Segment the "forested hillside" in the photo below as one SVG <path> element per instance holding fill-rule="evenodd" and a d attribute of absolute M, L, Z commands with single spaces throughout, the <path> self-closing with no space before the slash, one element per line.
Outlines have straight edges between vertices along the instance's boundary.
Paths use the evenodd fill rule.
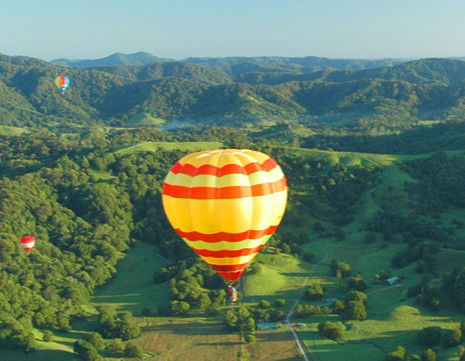
<path fill-rule="evenodd" d="M 13 136 L 1 136 L 0 245 L 0 346 L 8 351 L 14 361 L 26 351 L 42 360 L 51 345 L 46 338 L 56 336 L 75 339 L 74 350 L 82 359 L 99 360 L 99 353 L 111 359 L 140 346 L 140 339 L 153 334 L 150 328 L 141 330 L 137 323 L 172 317 L 209 315 L 218 321 L 224 311 L 226 334 L 242 328 L 251 344 L 255 338 L 250 334 L 259 320 L 282 321 L 294 298 L 305 291 L 305 299 L 300 299 L 295 315 L 309 325 L 300 334 L 311 351 L 328 342 L 325 335 L 338 338 L 340 345 L 331 355 L 343 355 L 358 337 L 357 329 L 363 329 L 368 340 L 387 353 L 397 344 L 408 345 L 410 352 L 423 352 L 422 340 L 416 342 L 415 335 L 428 325 L 442 327 L 443 339 L 447 340 L 449 329 L 445 323 L 425 321 L 430 312 L 440 312 L 443 317 L 457 324 L 463 311 L 463 214 L 465 207 L 463 198 L 464 150 L 406 157 L 310 150 L 290 146 L 295 140 L 291 134 L 302 134 L 302 128 L 286 127 L 274 134 L 289 133 L 283 140 L 255 132 L 249 135 L 241 129 L 217 128 L 170 132 L 144 128 L 129 130 L 89 131 L 80 135 L 58 135 L 45 131 Z M 224 308 L 225 296 L 221 279 L 195 256 L 170 228 L 162 210 L 160 193 L 163 180 L 170 166 L 197 144 L 202 150 L 209 146 L 209 142 L 219 142 L 225 147 L 253 148 L 270 154 L 282 167 L 289 184 L 289 203 L 283 224 L 245 276 L 244 298 L 247 308 L 233 311 Z M 110 281 L 119 282 L 118 265 L 136 241 L 156 245 L 159 255 L 145 254 L 135 262 L 136 266 L 161 257 L 167 262 L 164 267 L 152 269 L 154 286 L 143 306 L 136 303 L 131 307 L 137 319 L 108 307 L 97 307 L 90 297 Z M 375 318 L 384 312 L 407 312 L 405 306 L 414 307 L 422 319 L 413 326 Z M 390 296 L 379 302 L 376 294 L 385 292 L 384 279 L 392 274 L 401 274 L 405 284 L 399 289 L 401 300 Z M 407 326 L 409 334 L 397 334 L 387 341 L 377 340 L 378 328 L 370 328 L 370 322 L 381 322 L 390 330 Z M 18 238 L 31 234 L 39 241 L 29 256 L 18 246 Z M 443 357 L 450 357 L 461 340 L 444 342 Z M 67 345 L 59 360 L 68 360 L 71 354 Z M 137 344 L 128 343 L 125 352 L 120 340 L 136 339 Z M 311 275 L 313 282 L 304 286 L 301 278 Z M 359 259 L 346 249 L 358 250 L 363 256 Z M 323 295 L 339 302 L 322 302 Z M 83 337 L 73 336 L 78 326 Z M 331 325 L 340 318 L 342 327 Z M 259 352 L 251 345 L 250 352 Z"/>
<path fill-rule="evenodd" d="M 144 124 L 211 124 L 241 126 L 265 127 L 287 120 L 301 124 L 311 129 L 330 128 L 348 132 L 380 134 L 392 133 L 418 126 L 425 122 L 441 122 L 463 119 L 465 62 L 459 60 L 425 59 L 397 65 L 378 63 L 391 66 L 360 70 L 340 70 L 330 67 L 319 69 L 302 67 L 292 71 L 267 67 L 271 64 L 294 64 L 289 60 L 278 58 L 254 59 L 268 65 L 249 66 L 237 59 L 191 59 L 185 62 L 165 61 L 143 65 L 94 67 L 85 69 L 66 68 L 30 58 L 1 56 L 0 61 L 0 112 L 2 125 L 50 128 L 88 124 L 103 124 L 115 126 L 138 126 L 136 119 L 159 119 Z M 71 78 L 71 87 L 61 95 L 52 84 L 56 76 L 64 74 Z M 236 65 L 243 70 L 233 70 Z"/>

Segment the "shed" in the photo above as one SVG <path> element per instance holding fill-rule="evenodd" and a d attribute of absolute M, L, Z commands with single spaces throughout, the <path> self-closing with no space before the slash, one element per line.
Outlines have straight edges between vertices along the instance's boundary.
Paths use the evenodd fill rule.
<path fill-rule="evenodd" d="M 258 322 L 257 324 L 257 328 L 258 330 L 262 330 L 277 329 L 278 327 L 278 326 L 277 322 Z"/>
<path fill-rule="evenodd" d="M 400 283 L 401 280 L 400 277 L 396 276 L 392 276 L 394 277 L 391 277 L 387 279 L 386 278 L 386 282 L 387 284 L 393 286 L 391 285 L 395 285 L 399 283 Z"/>
<path fill-rule="evenodd" d="M 323 298 L 323 301 L 328 302 L 334 302 L 338 301 L 338 298 Z"/>

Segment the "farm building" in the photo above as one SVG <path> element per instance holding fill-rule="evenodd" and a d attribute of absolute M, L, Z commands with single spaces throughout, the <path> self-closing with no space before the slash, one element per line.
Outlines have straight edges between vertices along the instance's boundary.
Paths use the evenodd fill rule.
<path fill-rule="evenodd" d="M 394 276 L 392 277 L 391 277 L 387 279 L 386 278 L 386 283 L 391 286 L 400 283 L 401 280 L 400 277 Z"/>
<path fill-rule="evenodd" d="M 258 322 L 257 324 L 257 328 L 258 330 L 262 330 L 277 329 L 278 327 L 278 323 L 276 322 Z"/>
<path fill-rule="evenodd" d="M 335 302 L 339 300 L 338 298 L 323 298 L 323 301 L 326 302 Z"/>

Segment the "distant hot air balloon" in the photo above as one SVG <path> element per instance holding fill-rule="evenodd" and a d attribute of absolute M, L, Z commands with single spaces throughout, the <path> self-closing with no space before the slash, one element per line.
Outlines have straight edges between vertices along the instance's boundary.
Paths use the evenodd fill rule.
<path fill-rule="evenodd" d="M 260 152 L 249 150 L 225 149 L 205 151 L 188 155 L 179 160 L 170 170 L 163 186 L 162 196 L 163 206 L 168 219 L 179 236 L 207 263 L 213 267 L 222 278 L 228 281 L 237 281 L 254 257 L 260 252 L 279 225 L 285 210 L 287 198 L 287 186 L 286 179 L 279 165 L 270 157 Z"/>
<path fill-rule="evenodd" d="M 67 88 L 69 87 L 70 81 L 68 77 L 64 76 L 60 76 L 55 79 L 55 85 L 59 88 L 62 93 L 64 93 Z"/>
<path fill-rule="evenodd" d="M 26 236 L 22 238 L 21 237 L 20 243 L 23 249 L 28 253 L 30 253 L 35 245 L 35 238 L 32 236 Z"/>

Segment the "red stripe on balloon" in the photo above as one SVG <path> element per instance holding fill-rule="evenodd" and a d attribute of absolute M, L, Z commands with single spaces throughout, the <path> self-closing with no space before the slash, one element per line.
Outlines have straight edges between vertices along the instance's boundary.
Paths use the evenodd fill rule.
<path fill-rule="evenodd" d="M 272 158 L 268 158 L 265 162 L 261 163 L 255 162 L 250 163 L 245 166 L 241 166 L 236 164 L 229 164 L 222 167 L 218 167 L 208 164 L 203 165 L 198 168 L 189 163 L 183 164 L 178 162 L 169 170 L 175 174 L 183 174 L 191 176 L 204 175 L 222 176 L 232 174 L 240 174 L 249 175 L 259 171 L 264 171 L 268 172 L 275 168 L 277 164 Z"/>
<path fill-rule="evenodd" d="M 276 230 L 279 226 L 271 226 L 266 229 L 262 230 L 251 230 L 243 232 L 237 233 L 233 233 L 221 232 L 210 234 L 195 232 L 184 232 L 179 229 L 175 229 L 176 233 L 182 238 L 188 239 L 190 241 L 201 241 L 210 243 L 214 243 L 222 241 L 231 242 L 236 242 L 243 241 L 247 239 L 258 239 L 263 237 L 267 235 L 272 235 Z"/>
<path fill-rule="evenodd" d="M 244 271 L 243 269 L 242 271 L 232 272 L 223 272 L 217 271 L 218 274 L 224 279 L 228 281 L 236 281 L 240 278 Z"/>
<path fill-rule="evenodd" d="M 258 184 L 251 186 L 238 186 L 220 187 L 188 187 L 176 185 L 172 185 L 167 183 L 163 183 L 163 194 L 175 198 L 202 199 L 229 199 L 249 197 L 270 195 L 271 194 L 285 190 L 287 186 L 286 178 L 283 178 L 275 182 Z"/>
<path fill-rule="evenodd" d="M 32 236 L 26 236 L 22 238 L 21 239 L 21 243 L 25 243 L 34 242 L 35 240 L 36 239 Z"/>
<path fill-rule="evenodd" d="M 192 250 L 199 255 L 204 257 L 223 258 L 228 258 L 245 256 L 258 253 L 264 248 L 264 244 L 254 248 L 245 248 L 238 250 L 221 250 L 217 251 L 209 250 L 199 250 L 191 247 Z"/>
<path fill-rule="evenodd" d="M 249 263 L 245 263 L 247 264 L 228 265 L 218 265 L 210 264 L 210 266 L 218 272 L 236 272 L 240 271 L 243 272 L 243 270 L 247 267 Z"/>

